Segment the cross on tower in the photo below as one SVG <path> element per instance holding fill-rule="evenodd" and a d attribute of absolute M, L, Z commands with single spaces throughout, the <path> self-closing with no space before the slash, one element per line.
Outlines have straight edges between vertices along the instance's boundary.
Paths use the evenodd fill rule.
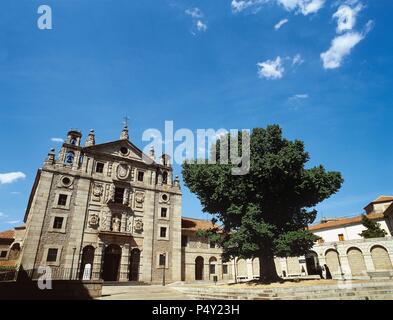
<path fill-rule="evenodd" d="M 123 122 L 125 128 L 126 126 L 128 129 L 128 121 L 130 120 L 127 115 L 123 118 Z"/>

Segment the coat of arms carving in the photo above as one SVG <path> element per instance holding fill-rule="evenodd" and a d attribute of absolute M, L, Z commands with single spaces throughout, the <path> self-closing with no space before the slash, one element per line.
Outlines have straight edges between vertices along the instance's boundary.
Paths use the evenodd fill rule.
<path fill-rule="evenodd" d="M 140 219 L 137 219 L 135 220 L 134 229 L 135 232 L 140 233 L 143 231 L 143 223 L 142 219 L 138 218 Z"/>

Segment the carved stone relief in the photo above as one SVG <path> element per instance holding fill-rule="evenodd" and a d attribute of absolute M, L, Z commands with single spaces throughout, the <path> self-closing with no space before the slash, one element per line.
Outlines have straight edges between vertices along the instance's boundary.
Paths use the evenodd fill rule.
<path fill-rule="evenodd" d="M 143 208 L 145 198 L 145 194 L 142 192 L 135 192 L 135 207 L 138 208 Z"/>
<path fill-rule="evenodd" d="M 135 221 L 134 226 L 134 231 L 137 233 L 141 233 L 143 230 L 143 220 L 141 218 L 137 218 Z"/>
<path fill-rule="evenodd" d="M 103 186 L 104 185 L 95 183 L 93 187 L 93 195 L 92 200 L 98 202 L 102 201 L 101 200 L 101 196 L 103 195 Z"/>
<path fill-rule="evenodd" d="M 119 164 L 117 168 L 117 178 L 120 180 L 124 180 L 128 179 L 128 178 L 130 174 L 130 169 L 129 165 L 125 164 Z"/>
<path fill-rule="evenodd" d="M 98 213 L 94 212 L 92 212 L 89 214 L 88 223 L 90 228 L 97 229 L 99 226 L 99 217 Z"/>

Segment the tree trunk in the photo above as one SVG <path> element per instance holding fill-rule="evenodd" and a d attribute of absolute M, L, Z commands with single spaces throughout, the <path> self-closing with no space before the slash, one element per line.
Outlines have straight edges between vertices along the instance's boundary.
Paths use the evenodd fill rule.
<path fill-rule="evenodd" d="M 273 255 L 260 254 L 259 256 L 260 266 L 260 281 L 266 283 L 277 282 L 282 280 L 277 274 L 276 268 Z"/>

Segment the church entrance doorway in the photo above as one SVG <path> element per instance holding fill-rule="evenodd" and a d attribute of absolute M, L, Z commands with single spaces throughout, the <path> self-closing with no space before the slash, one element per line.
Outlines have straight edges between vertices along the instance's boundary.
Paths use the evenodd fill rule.
<path fill-rule="evenodd" d="M 195 261 L 195 280 L 203 280 L 204 266 L 204 259 L 202 257 L 198 256 Z"/>
<path fill-rule="evenodd" d="M 140 256 L 140 250 L 136 248 L 131 251 L 130 260 L 130 271 L 129 280 L 132 281 L 139 281 L 139 276 Z"/>
<path fill-rule="evenodd" d="M 111 244 L 107 247 L 106 247 L 104 255 L 103 272 L 103 276 L 102 276 L 104 281 L 118 281 L 119 279 L 120 260 L 121 258 L 121 250 L 120 246 Z"/>

